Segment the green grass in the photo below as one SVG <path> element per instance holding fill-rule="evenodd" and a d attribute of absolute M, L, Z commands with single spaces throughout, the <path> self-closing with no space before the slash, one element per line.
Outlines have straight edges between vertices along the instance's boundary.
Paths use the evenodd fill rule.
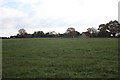
<path fill-rule="evenodd" d="M 2 54 L 3 58 L 3 75 L 2 73 L 3 78 L 114 78 L 118 77 L 118 39 L 114 38 L 82 38 L 84 39 L 78 38 L 32 38 L 30 39 L 3 39 L 3 47 L 2 45 L 3 50 Z"/>

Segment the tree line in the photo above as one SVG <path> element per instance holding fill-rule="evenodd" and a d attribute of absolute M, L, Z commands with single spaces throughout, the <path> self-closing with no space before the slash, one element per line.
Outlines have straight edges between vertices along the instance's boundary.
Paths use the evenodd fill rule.
<path fill-rule="evenodd" d="M 118 21 L 114 20 L 115 21 L 111 21 L 105 24 L 100 24 L 98 28 L 99 29 L 96 29 L 92 27 L 93 28 L 89 28 L 85 31 L 87 32 L 83 32 L 81 33 L 75 30 L 76 29 L 71 27 L 67 29 L 65 33 L 61 34 L 54 31 L 49 32 L 45 33 L 42 31 L 36 31 L 32 34 L 28 34 L 25 29 L 21 29 L 17 32 L 20 32 L 18 34 L 14 36 L 10 36 L 10 38 L 37 38 L 52 37 L 68 37 L 73 38 L 77 37 L 75 38 L 80 37 L 109 37 L 107 38 L 111 37 L 118 38 L 120 37 L 120 23 Z"/>

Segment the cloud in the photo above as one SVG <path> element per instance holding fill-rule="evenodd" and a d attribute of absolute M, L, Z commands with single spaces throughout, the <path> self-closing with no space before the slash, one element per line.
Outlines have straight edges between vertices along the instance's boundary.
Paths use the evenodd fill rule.
<path fill-rule="evenodd" d="M 99 25 L 100 24 L 109 22 L 110 20 L 114 20 L 118 18 L 118 1 L 120 0 L 0 0 L 0 2 L 2 5 L 0 7 L 0 30 L 3 29 L 0 32 L 0 36 L 8 36 L 17 34 L 17 31 L 21 28 L 25 28 L 29 34 L 37 30 L 50 31 L 54 30 L 55 31 L 62 33 L 66 32 L 65 31 L 68 27 L 72 27 L 76 28 L 76 30 L 80 32 L 85 31 L 89 27 L 93 27 L 97 28 Z M 12 32 L 14 33 L 11 33 Z"/>
<path fill-rule="evenodd" d="M 0 36 L 11 36 L 9 35 L 14 34 L 17 32 L 14 30 L 18 30 L 15 28 L 19 25 L 21 25 L 22 21 L 22 19 L 26 17 L 27 15 L 27 14 L 23 12 L 16 9 L 10 8 L 0 7 L 0 16 L 1 14 L 0 19 Z"/>
<path fill-rule="evenodd" d="M 2 8 L 1 6 L 0 10 L 0 14 L 3 16 L 0 16 L 0 18 L 20 18 L 26 16 L 28 15 L 23 12 L 16 9 L 10 8 L 3 8 L 5 7 Z"/>

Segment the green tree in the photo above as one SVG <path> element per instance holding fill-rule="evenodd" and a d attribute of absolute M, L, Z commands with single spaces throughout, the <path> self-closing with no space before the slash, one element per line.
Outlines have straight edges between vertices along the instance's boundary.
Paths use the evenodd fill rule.
<path fill-rule="evenodd" d="M 120 36 L 120 23 L 118 21 L 114 20 L 115 21 L 111 21 L 108 23 L 99 25 L 99 29 L 98 27 L 99 32 L 99 36 L 102 37 L 111 37 L 111 36 L 115 37 Z"/>
<path fill-rule="evenodd" d="M 110 21 L 110 22 L 106 24 L 108 30 L 109 30 L 113 37 L 115 37 L 117 36 L 115 35 L 120 33 L 120 26 L 119 22 L 115 20 L 116 21 Z"/>
<path fill-rule="evenodd" d="M 93 28 L 88 28 L 87 31 L 90 35 L 90 37 L 96 37 L 98 33 L 97 29 L 96 29 L 92 27 Z"/>
<path fill-rule="evenodd" d="M 37 31 L 33 33 L 33 37 L 44 37 L 44 32 L 42 31 Z"/>
<path fill-rule="evenodd" d="M 110 32 L 107 28 L 106 24 L 101 24 L 101 26 L 100 24 L 98 29 L 99 31 L 98 36 L 101 37 L 110 37 Z"/>

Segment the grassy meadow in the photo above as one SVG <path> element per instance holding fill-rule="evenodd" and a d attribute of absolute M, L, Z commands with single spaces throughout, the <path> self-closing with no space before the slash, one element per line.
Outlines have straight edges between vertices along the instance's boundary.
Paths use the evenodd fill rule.
<path fill-rule="evenodd" d="M 24 39 L 3 39 L 2 42 L 2 51 L 3 49 L 2 56 L 2 62 L 3 60 L 2 66 L 2 70 L 3 70 L 2 74 L 3 78 L 114 78 L 118 77 L 118 39 L 116 38 L 26 38 Z"/>

